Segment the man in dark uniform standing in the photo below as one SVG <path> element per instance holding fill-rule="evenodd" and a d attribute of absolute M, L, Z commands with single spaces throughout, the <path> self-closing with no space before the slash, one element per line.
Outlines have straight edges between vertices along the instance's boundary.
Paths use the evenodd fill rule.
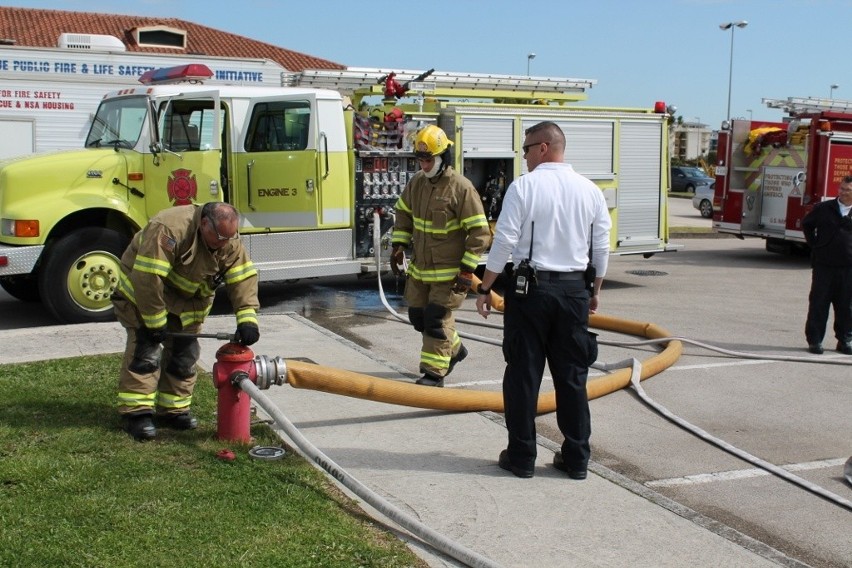
<path fill-rule="evenodd" d="M 841 179 L 837 198 L 819 203 L 805 216 L 802 223 L 805 239 L 811 248 L 812 280 L 809 298 L 809 305 L 805 332 L 809 352 L 820 355 L 824 352 L 822 342 L 825 335 L 830 306 L 834 307 L 834 330 L 837 341 L 836 351 L 852 356 L 852 277 L 852 174 Z"/>

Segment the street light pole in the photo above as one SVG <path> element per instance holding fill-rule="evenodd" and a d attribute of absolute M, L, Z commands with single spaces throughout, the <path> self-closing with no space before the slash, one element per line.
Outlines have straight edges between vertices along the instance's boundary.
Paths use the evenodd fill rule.
<path fill-rule="evenodd" d="M 746 109 L 746 110 L 749 114 L 749 120 L 752 121 L 753 114 L 753 110 L 751 109 Z"/>
<path fill-rule="evenodd" d="M 839 88 L 839 85 L 835 84 L 831 84 L 833 85 L 830 85 L 830 93 L 829 98 L 832 99 L 833 97 L 833 91 L 838 88 Z"/>
<path fill-rule="evenodd" d="M 731 116 L 730 110 L 731 106 L 732 76 L 733 57 L 734 35 L 734 30 L 736 27 L 743 28 L 747 26 L 748 22 L 744 20 L 724 23 L 719 25 L 720 29 L 724 31 L 731 29 L 730 61 L 729 64 L 729 75 L 728 96 L 726 117 L 729 121 Z"/>
<path fill-rule="evenodd" d="M 530 74 L 530 64 L 531 60 L 535 58 L 536 54 L 532 52 L 527 55 L 527 75 L 529 78 Z"/>

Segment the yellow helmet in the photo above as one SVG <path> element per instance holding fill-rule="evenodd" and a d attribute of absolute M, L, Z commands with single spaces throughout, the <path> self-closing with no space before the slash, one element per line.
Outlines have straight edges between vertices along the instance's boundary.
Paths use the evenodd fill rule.
<path fill-rule="evenodd" d="M 443 154 L 452 143 L 442 129 L 434 125 L 428 125 L 416 133 L 414 148 L 416 157 L 424 157 L 437 156 Z"/>

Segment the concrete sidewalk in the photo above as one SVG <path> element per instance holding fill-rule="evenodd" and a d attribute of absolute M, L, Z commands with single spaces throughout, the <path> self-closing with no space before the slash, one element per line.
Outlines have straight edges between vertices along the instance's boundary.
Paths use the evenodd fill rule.
<path fill-rule="evenodd" d="M 678 504 L 593 462 L 587 481 L 572 481 L 550 465 L 556 445 L 541 439 L 534 479 L 519 479 L 497 467 L 496 458 L 507 442 L 501 415 L 490 413 L 451 413 L 397 406 L 284 386 L 265 391 L 306 438 L 351 475 L 396 506 L 447 537 L 506 567 L 667 567 L 700 566 L 752 567 L 797 564 L 781 553 Z M 322 365 L 389 379 L 412 380 L 404 370 L 295 314 L 264 315 L 261 340 L 251 348 L 256 354 L 289 359 L 303 358 Z M 116 322 L 0 331 L 0 345 L 16 347 L 0 351 L 0 364 L 123 351 L 124 333 Z M 460 565 L 411 537 L 410 546 L 433 567 Z M 202 340 L 201 367 L 211 371 L 220 341 Z M 233 332 L 234 322 L 232 317 L 209 318 L 204 332 Z M 381 522 L 395 528 L 394 524 L 379 516 Z"/>

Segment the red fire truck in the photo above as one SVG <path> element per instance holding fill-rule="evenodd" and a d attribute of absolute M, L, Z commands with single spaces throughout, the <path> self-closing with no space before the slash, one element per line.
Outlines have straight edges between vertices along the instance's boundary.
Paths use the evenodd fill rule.
<path fill-rule="evenodd" d="M 787 115 L 781 123 L 735 119 L 723 122 L 719 135 L 713 225 L 717 231 L 735 235 L 740 238 L 751 237 L 765 238 L 767 251 L 786 253 L 806 246 L 801 224 L 803 217 L 818 202 L 836 197 L 839 183 L 844 176 L 852 174 L 852 102 L 829 99 L 791 97 L 787 99 L 762 99 L 768 107 L 782 109 Z"/>

